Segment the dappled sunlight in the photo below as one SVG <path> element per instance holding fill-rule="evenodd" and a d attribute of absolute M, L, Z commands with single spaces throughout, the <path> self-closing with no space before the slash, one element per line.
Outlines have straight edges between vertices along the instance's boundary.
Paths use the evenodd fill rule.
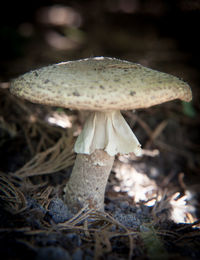
<path fill-rule="evenodd" d="M 38 22 L 51 25 L 58 26 L 67 26 L 80 27 L 80 26 L 82 23 L 82 18 L 80 14 L 76 10 L 71 7 L 62 5 L 52 5 L 54 6 L 41 7 L 37 12 L 36 17 L 38 21 Z"/>
<path fill-rule="evenodd" d="M 200 120 L 198 116 L 200 108 L 199 75 L 199 61 L 197 57 L 199 50 L 198 26 L 200 17 L 200 1 L 196 0 L 167 1 L 153 0 L 62 1 L 1 1 L 1 26 L 0 126 L 0 250 L 2 259 L 48 259 L 52 257 L 61 259 L 118 259 L 122 260 L 141 259 L 200 259 L 200 143 L 199 132 Z M 89 112 L 73 109 L 59 108 L 60 102 L 53 106 L 31 103 L 11 94 L 9 88 L 12 80 L 29 71 L 33 72 L 34 78 L 28 83 L 33 91 L 37 85 L 42 93 L 42 100 L 50 85 L 59 87 L 60 82 L 67 82 L 58 77 L 58 82 L 50 72 L 45 80 L 33 70 L 49 65 L 94 57 L 109 57 L 125 60 L 167 73 L 184 80 L 192 87 L 193 101 L 187 104 L 177 100 L 145 109 L 122 111 L 125 119 L 142 146 L 142 157 L 136 157 L 134 153 L 126 154 L 117 154 L 106 186 L 104 200 L 105 212 L 98 212 L 89 198 L 89 207 L 84 207 L 73 216 L 69 212 L 67 198 L 64 202 L 64 188 L 69 180 L 75 164 L 76 156 L 74 145 L 83 128 Z M 82 91 L 82 82 L 74 93 L 70 88 L 71 97 L 66 93 L 69 102 Z M 116 91 L 112 92 L 108 83 L 110 79 L 105 76 L 105 83 L 109 88 L 110 103 L 115 101 Z M 113 82 L 115 90 L 117 82 L 126 90 L 118 74 Z M 82 71 L 73 77 L 76 82 L 82 78 Z M 129 73 L 126 66 L 121 68 L 125 76 Z M 87 85 L 91 91 L 96 92 L 92 83 Z M 89 182 L 83 193 L 94 186 Z M 97 87 L 103 95 L 104 89 L 98 83 Z M 101 75 L 103 68 L 94 73 Z M 83 183 L 82 178 L 76 178 L 78 182 Z M 130 96 L 135 95 L 133 91 L 129 91 Z M 97 160 L 97 167 L 103 164 Z M 61 93 L 53 95 L 60 98 Z M 128 85 L 137 80 L 129 82 L 126 77 Z M 100 190 L 96 188 L 95 194 Z"/>
<path fill-rule="evenodd" d="M 193 218 L 191 214 L 191 213 L 195 213 L 195 207 L 189 204 L 190 200 L 193 197 L 191 193 L 187 190 L 186 189 L 185 195 L 181 196 L 180 192 L 178 192 L 174 193 L 170 200 L 171 210 L 171 219 L 176 223 L 191 223 L 195 221 L 196 219 Z"/>
<path fill-rule="evenodd" d="M 50 30 L 45 33 L 45 39 L 46 41 L 50 46 L 59 50 L 68 50 L 75 49 L 80 45 L 75 40 L 68 37 L 62 35 L 53 30 Z"/>
<path fill-rule="evenodd" d="M 47 122 L 53 125 L 59 126 L 63 128 L 70 128 L 72 127 L 72 123 L 74 119 L 74 117 L 72 116 L 70 116 L 63 112 L 59 112 L 53 111 L 55 112 L 52 112 L 46 116 L 46 118 Z"/>
<path fill-rule="evenodd" d="M 8 82 L 0 82 L 0 89 L 8 89 L 10 85 L 10 83 Z"/>
<path fill-rule="evenodd" d="M 125 192 L 130 197 L 131 197 L 134 203 L 140 205 L 141 203 L 146 206 L 153 208 L 153 215 L 157 218 L 162 220 L 168 220 L 170 219 L 176 223 L 191 223 L 196 221 L 195 214 L 195 206 L 189 201 L 193 200 L 194 203 L 194 197 L 192 193 L 186 189 L 183 195 L 180 192 L 168 190 L 166 187 L 164 190 L 156 183 L 156 181 L 150 178 L 145 174 L 137 170 L 131 165 L 127 163 L 122 163 L 118 161 L 115 165 L 114 170 L 116 174 L 115 176 L 118 181 L 119 182 L 112 187 L 115 192 Z"/>
<path fill-rule="evenodd" d="M 158 188 L 155 182 L 155 181 L 152 180 L 146 175 L 137 171 L 135 168 L 128 164 L 117 163 L 115 166 L 116 177 L 119 181 L 119 186 L 114 186 L 114 190 L 116 191 L 127 192 L 128 195 L 134 199 L 135 203 L 139 203 L 141 201 L 149 201 L 149 199 L 156 196 L 156 193 Z"/>
<path fill-rule="evenodd" d="M 44 25 L 46 29 L 44 33 L 44 38 L 48 45 L 58 50 L 71 50 L 79 48 L 84 41 L 84 34 L 79 28 L 82 24 L 82 18 L 80 13 L 73 8 L 68 6 L 62 5 L 55 5 L 51 6 L 41 7 L 36 14 L 36 18 L 37 22 Z"/>

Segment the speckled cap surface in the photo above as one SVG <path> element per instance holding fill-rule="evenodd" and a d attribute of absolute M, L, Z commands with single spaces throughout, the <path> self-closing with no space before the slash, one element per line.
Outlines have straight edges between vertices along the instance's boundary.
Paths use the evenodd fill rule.
<path fill-rule="evenodd" d="M 180 99 L 189 102 L 192 98 L 191 90 L 188 84 L 174 76 L 144 67 L 144 66 L 134 63 L 113 58 L 101 57 L 96 57 L 81 60 L 64 62 L 31 71 L 23 75 L 12 81 L 11 86 L 11 91 L 13 94 L 30 101 L 36 103 L 82 110 L 91 110 L 95 111 L 112 110 L 124 110 L 141 108 L 145 108 L 168 101 L 176 99 Z"/>

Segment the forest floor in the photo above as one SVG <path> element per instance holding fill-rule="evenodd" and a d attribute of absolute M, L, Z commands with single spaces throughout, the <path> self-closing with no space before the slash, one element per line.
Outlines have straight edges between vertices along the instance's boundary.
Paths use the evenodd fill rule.
<path fill-rule="evenodd" d="M 87 5 L 81 10 L 84 23 L 83 27 L 77 28 L 68 24 L 66 35 L 62 27 L 39 21 L 41 13 L 49 11 L 41 8 L 37 13 L 37 23 L 19 23 L 18 29 L 7 31 L 14 43 L 9 43 L 9 58 L 5 54 L 0 64 L 1 71 L 0 80 L 0 253 L 3 259 L 34 259 L 38 260 L 85 259 L 200 259 L 200 146 L 199 129 L 200 123 L 199 112 L 199 72 L 196 64 L 191 62 L 193 54 L 183 51 L 173 37 L 158 37 L 154 22 L 150 23 L 146 17 L 134 16 L 132 21 L 131 15 L 111 13 L 108 18 L 100 8 L 95 14 L 99 23 L 93 24 L 86 14 L 92 15 L 93 6 Z M 144 110 L 130 111 L 122 111 L 123 115 L 139 140 L 144 150 L 144 155 L 140 159 L 131 154 L 126 156 L 117 155 L 109 179 L 105 196 L 105 213 L 97 212 L 93 209 L 79 211 L 76 216 L 71 217 L 63 201 L 63 190 L 69 178 L 75 159 L 73 145 L 83 126 L 86 115 L 81 112 L 35 104 L 16 98 L 9 92 L 10 80 L 14 77 L 34 68 L 60 61 L 76 59 L 96 55 L 113 56 L 141 63 L 181 77 L 192 85 L 193 102 L 188 104 L 177 100 Z M 77 8 L 67 10 L 78 17 Z M 130 22 L 140 24 L 140 30 L 134 28 Z"/>

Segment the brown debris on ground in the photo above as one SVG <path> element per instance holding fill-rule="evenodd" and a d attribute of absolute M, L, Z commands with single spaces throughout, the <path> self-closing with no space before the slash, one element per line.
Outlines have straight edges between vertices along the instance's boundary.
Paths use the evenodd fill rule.
<path fill-rule="evenodd" d="M 22 248 L 33 259 L 43 259 L 42 255 L 48 255 L 49 251 L 62 256 L 68 255 L 80 259 L 87 257 L 93 259 L 128 259 L 146 257 L 157 260 L 160 256 L 165 259 L 173 259 L 180 255 L 187 257 L 192 251 L 197 259 L 199 255 L 197 248 L 200 243 L 199 221 L 194 211 L 195 205 L 188 205 L 187 185 L 184 181 L 183 174 L 179 174 L 178 183 L 170 184 L 170 180 L 174 178 L 174 174 L 165 176 L 161 181 L 160 177 L 153 179 L 138 170 L 142 159 L 137 159 L 132 155 L 128 156 L 119 156 L 115 163 L 114 171 L 116 175 L 111 174 L 106 196 L 106 213 L 97 212 L 92 209 L 87 212 L 84 208 L 74 216 L 71 216 L 62 200 L 64 185 L 68 178 L 75 156 L 73 152 L 74 135 L 75 129 L 65 129 L 51 125 L 43 120 L 52 109 L 42 107 L 35 110 L 36 106 L 14 98 L 9 94 L 8 89 L 4 89 L 0 95 L 4 97 L 1 101 L 1 132 L 4 137 L 4 143 L 1 143 L 1 150 L 11 140 L 14 144 L 18 138 L 26 141 L 18 140 L 16 154 L 21 151 L 26 159 L 20 165 L 8 165 L 4 172 L 0 173 L 0 187 L 1 214 L 0 238 L 3 244 L 13 247 L 15 254 L 20 255 L 16 247 Z M 146 132 L 147 140 L 145 146 L 145 157 L 142 162 L 145 166 L 145 159 L 157 157 L 160 149 L 157 139 L 167 126 L 167 120 L 163 121 L 152 131 L 141 117 L 126 112 L 125 116 L 138 123 Z M 156 143 L 157 147 L 153 152 L 151 143 Z M 11 113 L 5 117 L 8 106 Z M 69 246 L 61 241 L 67 241 L 71 241 Z M 181 215 L 181 221 L 185 224 L 178 224 Z M 6 154 L 10 152 L 7 146 Z M 4 249 L 3 254 L 9 254 Z M 185 242 L 189 245 L 185 248 Z M 9 253 L 12 260 L 12 253 Z"/>
<path fill-rule="evenodd" d="M 198 58 L 199 46 L 198 30 L 200 6 L 197 0 L 169 1 L 152 0 L 144 1 L 121 0 L 115 1 L 61 1 L 54 1 L 41 1 L 2 1 L 2 7 L 0 33 L 1 38 L 0 83 L 0 257 L 5 260 L 21 260 L 102 259 L 200 259 L 200 210 L 200 154 L 199 131 L 200 121 L 199 62 Z M 177 101 L 150 108 L 147 110 L 121 111 L 144 149 L 144 156 L 138 159 L 132 154 L 125 156 L 118 155 L 108 182 L 105 199 L 105 213 L 96 212 L 92 209 L 79 211 L 76 216 L 72 216 L 63 202 L 63 189 L 70 175 L 74 160 L 73 144 L 82 127 L 85 116 L 82 112 L 73 111 L 32 104 L 16 98 L 9 93 L 9 80 L 30 70 L 58 62 L 103 55 L 132 61 L 183 78 L 192 87 L 193 101 L 188 104 Z"/>

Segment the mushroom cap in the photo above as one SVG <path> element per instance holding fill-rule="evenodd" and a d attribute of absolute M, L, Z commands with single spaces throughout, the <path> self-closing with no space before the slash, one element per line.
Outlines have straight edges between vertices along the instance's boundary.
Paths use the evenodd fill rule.
<path fill-rule="evenodd" d="M 112 110 L 127 110 L 132 109 L 145 108 L 171 100 L 178 99 L 189 102 L 192 98 L 192 93 L 188 84 L 176 77 L 171 75 L 147 68 L 139 64 L 113 58 L 103 57 L 96 57 L 73 61 L 64 62 L 48 66 L 35 70 L 29 72 L 12 81 L 11 86 L 11 93 L 35 103 L 37 103 L 82 110 L 91 110 L 95 111 Z"/>

